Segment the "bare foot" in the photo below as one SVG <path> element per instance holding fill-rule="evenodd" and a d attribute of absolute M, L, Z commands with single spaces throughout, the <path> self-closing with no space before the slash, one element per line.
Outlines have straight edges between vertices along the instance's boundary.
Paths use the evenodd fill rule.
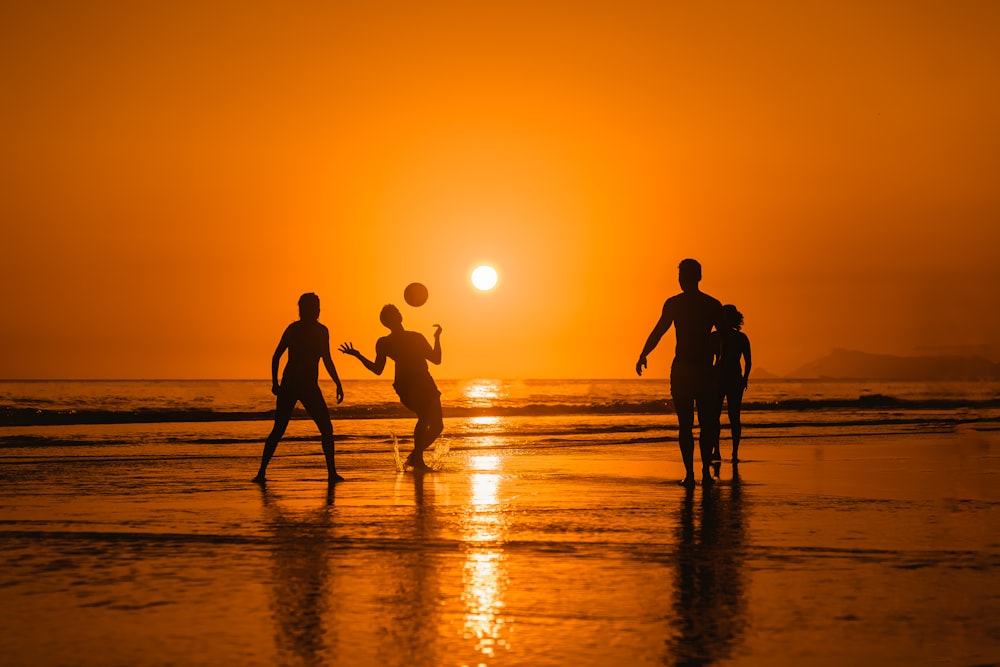
<path fill-rule="evenodd" d="M 432 469 L 424 463 L 422 454 L 415 451 L 412 451 L 408 456 L 403 467 L 412 467 L 415 472 L 426 472 Z"/>
<path fill-rule="evenodd" d="M 695 480 L 693 476 L 686 476 L 683 480 L 679 482 L 680 485 L 689 488 L 693 488 L 696 484 Z"/>
<path fill-rule="evenodd" d="M 258 473 L 251 481 L 262 486 L 266 484 L 266 479 L 262 473 Z"/>
<path fill-rule="evenodd" d="M 344 477 L 335 472 L 328 476 L 328 483 L 331 484 L 337 484 L 335 483 L 346 481 Z"/>

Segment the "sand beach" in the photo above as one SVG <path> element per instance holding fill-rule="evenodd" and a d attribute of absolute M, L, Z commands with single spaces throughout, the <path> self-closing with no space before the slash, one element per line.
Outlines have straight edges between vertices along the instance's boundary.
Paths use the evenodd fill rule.
<path fill-rule="evenodd" d="M 0 528 L 4 566 L 0 572 L 0 647 L 5 665 L 875 665 L 980 665 L 1000 663 L 1000 512 L 1000 444 L 996 433 L 961 429 L 954 433 L 830 436 L 745 441 L 741 464 L 721 463 L 717 484 L 686 490 L 675 483 L 683 472 L 675 442 L 453 450 L 440 471 L 420 476 L 393 470 L 390 452 L 343 454 L 338 465 L 348 481 L 328 491 L 318 442 L 283 442 L 264 489 L 250 482 L 259 448 L 244 443 L 212 451 L 177 441 L 141 449 L 106 447 L 5 448 L 0 455 Z"/>

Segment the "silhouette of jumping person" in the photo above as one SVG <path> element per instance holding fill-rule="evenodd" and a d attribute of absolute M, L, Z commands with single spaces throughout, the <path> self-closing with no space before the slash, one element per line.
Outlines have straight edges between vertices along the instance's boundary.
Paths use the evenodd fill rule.
<path fill-rule="evenodd" d="M 271 371 L 272 391 L 277 397 L 274 426 L 265 443 L 259 470 L 253 481 L 263 485 L 267 467 L 281 438 L 284 434 L 296 404 L 300 402 L 320 430 L 330 484 L 345 479 L 336 472 L 333 428 L 327 404 L 318 384 L 318 364 L 321 359 L 329 375 L 336 385 L 336 398 L 338 405 L 344 398 L 343 388 L 331 356 L 328 329 L 318 321 L 320 310 L 320 299 L 315 293 L 305 293 L 298 301 L 300 319 L 286 328 L 272 357 Z M 288 358 L 279 385 L 278 372 L 281 357 L 287 350 Z"/>
<path fill-rule="evenodd" d="M 649 335 L 636 364 L 636 371 L 639 376 L 647 365 L 647 357 L 656 347 L 662 337 L 673 325 L 676 329 L 676 347 L 670 375 L 671 394 L 679 426 L 679 445 L 686 472 L 682 485 L 694 485 L 694 414 L 697 407 L 699 430 L 699 441 L 704 483 L 712 483 L 710 463 L 712 454 L 719 436 L 720 407 L 718 403 L 714 369 L 715 351 L 711 334 L 713 329 L 722 330 L 724 323 L 722 304 L 716 299 L 700 291 L 701 266 L 695 259 L 684 259 L 679 265 L 678 277 L 682 292 L 665 300 L 660 318 Z"/>
<path fill-rule="evenodd" d="M 750 340 L 741 330 L 744 318 L 735 305 L 728 304 L 723 307 L 725 326 L 721 331 L 712 332 L 717 358 L 718 386 L 718 409 L 721 414 L 723 401 L 726 401 L 732 440 L 732 462 L 738 462 L 738 450 L 741 438 L 741 411 L 743 395 L 748 386 L 748 380 L 752 364 Z M 712 454 L 714 460 L 722 460 L 718 441 Z M 726 352 L 725 357 L 720 358 L 723 346 Z M 741 368 L 741 360 L 744 364 Z"/>
<path fill-rule="evenodd" d="M 390 304 L 383 307 L 380 313 L 380 322 L 391 331 L 388 335 L 378 339 L 375 347 L 376 355 L 374 361 L 368 359 L 352 346 L 351 342 L 343 343 L 338 350 L 360 360 L 367 369 L 377 375 L 382 375 L 388 357 L 395 362 L 395 376 L 393 386 L 403 405 L 416 414 L 418 418 L 414 431 L 414 448 L 405 462 L 416 471 L 430 470 L 423 460 L 423 453 L 443 431 L 443 418 L 439 391 L 428 369 L 427 361 L 439 365 L 443 356 L 440 343 L 441 325 L 435 325 L 433 349 L 422 334 L 404 329 L 402 323 L 402 315 L 396 306 Z"/>

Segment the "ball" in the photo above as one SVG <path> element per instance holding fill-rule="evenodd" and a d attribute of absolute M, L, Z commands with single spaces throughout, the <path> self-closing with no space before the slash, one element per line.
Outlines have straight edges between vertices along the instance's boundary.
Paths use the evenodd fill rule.
<path fill-rule="evenodd" d="M 414 282 L 406 286 L 403 293 L 404 299 L 409 306 L 417 307 L 421 306 L 427 301 L 428 295 L 428 290 L 422 283 Z"/>

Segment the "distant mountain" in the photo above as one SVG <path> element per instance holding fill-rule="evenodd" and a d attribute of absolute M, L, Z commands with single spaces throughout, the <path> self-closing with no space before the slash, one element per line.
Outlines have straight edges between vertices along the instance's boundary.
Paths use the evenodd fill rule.
<path fill-rule="evenodd" d="M 1000 365 L 980 356 L 963 355 L 917 356 L 908 357 L 876 354 L 835 348 L 829 355 L 805 365 L 785 377 L 792 378 L 871 379 L 914 380 L 969 380 L 1000 379 Z"/>

